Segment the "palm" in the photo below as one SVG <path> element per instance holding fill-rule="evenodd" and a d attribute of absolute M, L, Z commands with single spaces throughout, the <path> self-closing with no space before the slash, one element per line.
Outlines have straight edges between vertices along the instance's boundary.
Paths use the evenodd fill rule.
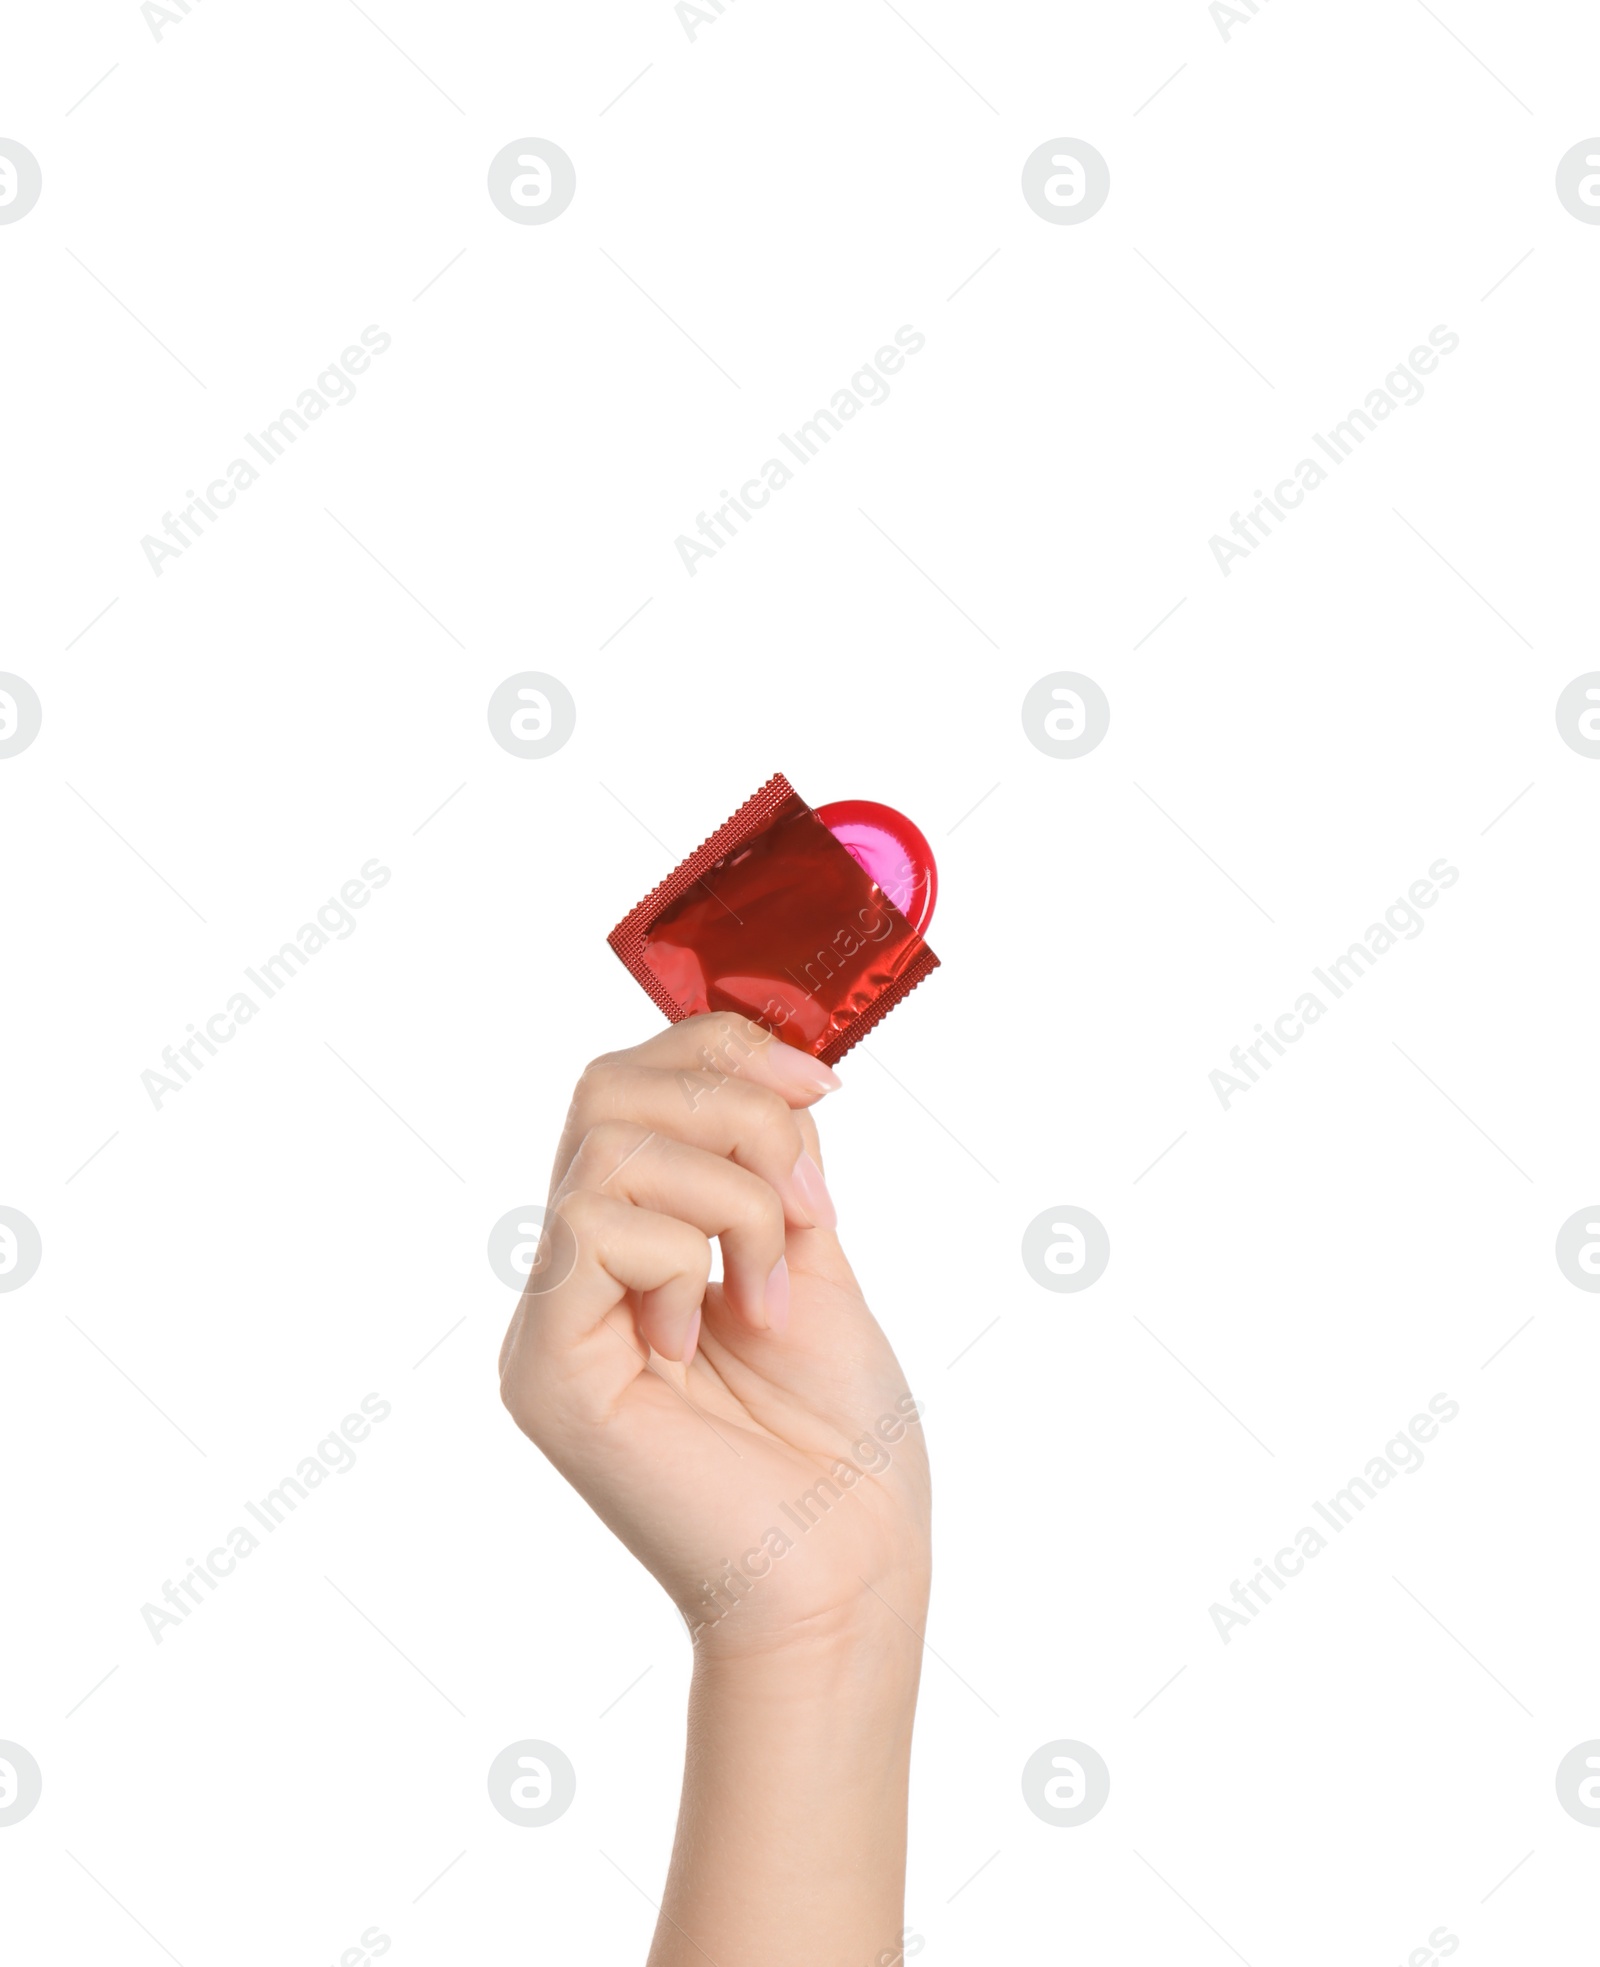
<path fill-rule="evenodd" d="M 895 1582 L 925 1545 L 928 1508 L 927 1460 L 899 1362 L 866 1306 L 836 1239 L 830 1233 L 794 1231 L 789 1238 L 793 1323 L 781 1350 L 735 1320 L 717 1283 L 708 1288 L 701 1345 L 688 1369 L 667 1361 L 642 1362 L 635 1329 L 636 1307 L 624 1297 L 606 1319 L 620 1345 L 615 1363 L 624 1383 L 592 1468 L 566 1471 L 625 1543 L 646 1563 L 711 1649 L 738 1646 L 838 1614 L 875 1589 L 896 1608 Z M 850 1481 L 833 1479 L 841 1463 Z"/>

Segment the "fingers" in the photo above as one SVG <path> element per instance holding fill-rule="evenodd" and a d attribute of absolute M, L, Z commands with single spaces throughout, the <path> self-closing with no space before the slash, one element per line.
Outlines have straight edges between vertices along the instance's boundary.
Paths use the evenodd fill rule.
<path fill-rule="evenodd" d="M 659 1214 L 593 1189 L 573 1189 L 553 1202 L 539 1261 L 521 1299 L 503 1365 L 502 1398 L 524 1429 L 539 1440 L 551 1414 L 600 1420 L 647 1363 L 628 1328 L 665 1359 L 691 1358 L 712 1262 L 707 1236 L 676 1216 Z M 612 1315 L 629 1307 L 638 1307 L 632 1318 L 615 1319 Z"/>
<path fill-rule="evenodd" d="M 753 1330 L 783 1330 L 787 1322 L 788 1298 L 784 1208 L 771 1184 L 731 1160 L 630 1122 L 602 1122 L 587 1133 L 568 1174 L 569 1183 L 689 1224 L 704 1237 L 721 1240 L 724 1294 L 739 1318 Z"/>
<path fill-rule="evenodd" d="M 793 1106 L 809 1105 L 844 1084 L 834 1070 L 749 1019 L 732 1013 L 707 1013 L 684 1020 L 619 1056 L 655 1069 L 705 1071 L 720 1076 L 732 1076 L 779 1093 Z"/>
<path fill-rule="evenodd" d="M 597 1126 L 621 1122 L 731 1160 L 771 1186 L 781 1200 L 787 1222 L 797 1228 L 832 1228 L 838 1220 L 827 1187 L 797 1122 L 796 1112 L 783 1095 L 764 1085 L 701 1068 L 668 1069 L 640 1063 L 637 1052 L 611 1055 L 593 1062 L 580 1080 L 569 1116 L 564 1150 L 569 1158 L 558 1171 L 557 1186 L 563 1185 L 585 1138 Z"/>
<path fill-rule="evenodd" d="M 631 1049 L 596 1058 L 579 1080 L 558 1152 L 546 1236 L 501 1351 L 505 1403 L 536 1440 L 562 1417 L 603 1420 L 649 1361 L 645 1346 L 665 1360 L 693 1358 L 711 1266 L 711 1238 L 721 1241 L 724 1278 L 712 1305 L 720 1331 L 782 1332 L 788 1316 L 787 1232 L 832 1229 L 837 1217 L 820 1169 L 809 1107 L 842 1083 L 830 1069 L 748 1020 L 730 1013 L 689 1018 Z M 803 1239 L 813 1263 L 838 1247 L 831 1234 Z"/>
<path fill-rule="evenodd" d="M 604 1055 L 592 1061 L 580 1079 L 556 1155 L 552 1186 L 558 1185 L 588 1126 L 599 1119 L 628 1117 L 614 1102 L 600 1103 L 594 1096 L 606 1077 L 632 1067 L 682 1076 L 682 1102 L 695 1106 L 715 1090 L 734 1083 L 764 1089 L 792 1110 L 802 1110 L 842 1084 L 837 1075 L 809 1055 L 788 1045 L 752 1021 L 731 1013 L 712 1013 L 686 1019 L 633 1048 Z"/>

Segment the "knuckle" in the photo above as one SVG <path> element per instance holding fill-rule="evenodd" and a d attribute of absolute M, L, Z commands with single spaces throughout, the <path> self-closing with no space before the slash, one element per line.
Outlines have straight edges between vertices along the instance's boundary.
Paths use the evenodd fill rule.
<path fill-rule="evenodd" d="M 710 1241 L 704 1235 L 690 1229 L 684 1246 L 685 1272 L 703 1294 L 709 1282 L 713 1261 Z"/>
<path fill-rule="evenodd" d="M 760 1240 L 782 1246 L 786 1235 L 786 1222 L 782 1200 L 769 1182 L 757 1181 L 755 1193 L 750 1197 L 748 1219 L 751 1232 Z"/>
<path fill-rule="evenodd" d="M 576 1114 L 607 1111 L 620 1069 L 620 1055 L 613 1053 L 598 1055 L 584 1066 L 575 1087 L 571 1109 Z"/>
<path fill-rule="evenodd" d="M 765 1028 L 740 1014 L 725 1012 L 711 1015 L 705 1022 L 704 1037 L 719 1051 L 742 1056 L 770 1041 L 771 1034 Z"/>
<path fill-rule="evenodd" d="M 759 1048 L 770 1042 L 771 1034 L 763 1027 L 735 1012 L 721 1011 L 698 1015 L 682 1022 L 682 1027 L 693 1039 L 702 1071 L 718 1084 L 744 1071 Z"/>
<path fill-rule="evenodd" d="M 754 1145 L 778 1156 L 786 1151 L 791 1163 L 800 1152 L 800 1138 L 792 1110 L 780 1094 L 767 1088 L 744 1083 L 739 1089 L 745 1130 Z"/>
<path fill-rule="evenodd" d="M 732 1220 L 730 1226 L 752 1237 L 784 1237 L 786 1226 L 782 1201 L 772 1183 L 751 1170 L 729 1163 L 728 1174 L 732 1178 L 730 1209 Z"/>
<path fill-rule="evenodd" d="M 595 1191 L 585 1188 L 572 1188 L 555 1201 L 551 1213 L 561 1218 L 581 1246 L 597 1237 L 609 1213 L 608 1200 Z"/>
<path fill-rule="evenodd" d="M 575 1166 L 585 1175 L 592 1172 L 603 1179 L 615 1171 L 622 1162 L 637 1150 L 646 1136 L 645 1131 L 634 1123 L 612 1118 L 597 1120 L 587 1128 L 574 1158 Z"/>

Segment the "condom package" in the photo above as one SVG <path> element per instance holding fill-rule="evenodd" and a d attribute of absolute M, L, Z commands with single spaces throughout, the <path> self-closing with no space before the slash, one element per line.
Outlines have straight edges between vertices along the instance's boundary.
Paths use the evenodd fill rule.
<path fill-rule="evenodd" d="M 939 964 L 921 935 L 931 915 L 937 874 L 921 833 L 892 809 L 856 800 L 813 811 L 778 773 L 623 919 L 607 940 L 670 1021 L 717 1009 L 739 1012 L 832 1066 Z"/>

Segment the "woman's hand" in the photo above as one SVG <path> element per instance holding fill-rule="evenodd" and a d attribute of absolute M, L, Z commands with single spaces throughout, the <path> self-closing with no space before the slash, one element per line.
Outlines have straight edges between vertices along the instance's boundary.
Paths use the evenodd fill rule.
<path fill-rule="evenodd" d="M 502 1398 L 521 1426 L 675 1599 L 696 1643 L 679 1829 L 649 1967 L 890 1967 L 901 1960 L 909 1754 L 929 1579 L 929 1482 L 915 1402 L 841 1250 L 810 1106 L 840 1083 L 824 1066 L 739 1017 L 691 1018 L 637 1047 L 594 1060 L 580 1079 L 557 1153 L 545 1237 L 501 1351 Z M 709 1284 L 712 1238 L 721 1242 L 723 1280 Z"/>
<path fill-rule="evenodd" d="M 518 1423 L 670 1593 L 705 1657 L 770 1651 L 903 1618 L 920 1631 L 928 1588 L 929 1498 L 926 1456 L 900 1364 L 863 1300 L 838 1238 L 811 1106 L 841 1083 L 829 1069 L 740 1017 L 714 1014 L 688 1019 L 638 1046 L 593 1060 L 579 1080 L 555 1159 L 545 1240 L 500 1352 L 502 1397 Z M 723 1280 L 709 1284 L 713 1237 L 722 1245 Z"/>

